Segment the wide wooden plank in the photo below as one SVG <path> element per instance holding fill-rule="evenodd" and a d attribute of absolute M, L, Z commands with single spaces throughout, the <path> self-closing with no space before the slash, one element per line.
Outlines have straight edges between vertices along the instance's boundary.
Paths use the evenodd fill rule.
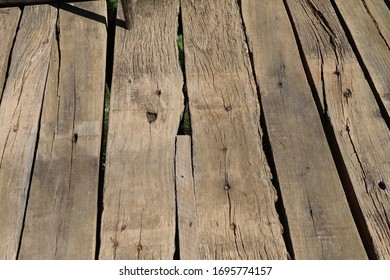
<path fill-rule="evenodd" d="M 355 225 L 334 163 L 300 58 L 292 29 L 282 0 L 272 1 L 258 1 L 242 0 L 242 6 L 244 20 L 251 49 L 253 52 L 254 64 L 260 89 L 261 98 L 278 178 L 289 227 L 293 250 L 296 259 L 363 259 L 367 258 L 366 254 Z"/>
<path fill-rule="evenodd" d="M 0 101 L 2 95 L 9 63 L 9 58 L 13 45 L 20 17 L 21 12 L 19 8 L 2 8 L 0 11 L 0 51 L 1 49 L 0 56 Z"/>
<path fill-rule="evenodd" d="M 134 6 L 135 19 L 133 27 L 129 31 L 117 25 L 116 34 L 109 128 L 107 144 L 107 151 L 101 237 L 100 259 L 172 259 L 175 251 L 175 176 L 174 172 L 175 146 L 175 139 L 184 107 L 182 90 L 183 78 L 178 62 L 178 52 L 176 43 L 178 23 L 178 1 L 164 0 L 155 0 L 151 1 L 138 1 Z M 120 6 L 117 14 L 123 20 L 123 12 Z"/>
<path fill-rule="evenodd" d="M 19 258 L 24 259 L 95 259 L 97 220 L 97 204 L 100 151 L 105 83 L 105 59 L 107 40 L 106 24 L 86 18 L 65 10 L 60 7 L 58 21 L 57 40 L 53 44 L 48 82 L 45 95 L 38 148 L 35 164 Z M 106 2 L 93 2 L 73 4 L 79 8 L 106 17 Z"/>
<path fill-rule="evenodd" d="M 346 24 L 361 57 L 379 94 L 380 100 L 385 109 L 383 113 L 388 122 L 390 121 L 390 31 L 390 11 L 383 1 L 375 0 L 356 0 L 346 1 L 334 0 L 342 17 Z"/>
<path fill-rule="evenodd" d="M 9 74 L 0 107 L 0 233 L 0 259 L 16 259 L 23 223 L 27 195 L 30 184 L 30 178 L 34 155 L 43 95 L 47 78 L 52 38 L 55 31 L 55 22 L 57 15 L 57 9 L 47 5 L 32 7 L 26 7 L 24 10 L 11 59 Z"/>
<path fill-rule="evenodd" d="M 239 8 L 236 0 L 184 0 L 182 4 L 183 25 L 187 84 L 192 125 L 195 203 L 196 207 L 197 253 L 200 259 L 287 259 L 287 253 L 282 234 L 282 227 L 275 208 L 276 192 L 271 182 L 271 176 L 262 147 L 260 123 L 260 109 L 240 16 Z"/>
<path fill-rule="evenodd" d="M 324 109 L 331 124 L 357 199 L 370 233 L 377 257 L 381 259 L 390 259 L 390 224 L 387 217 L 390 217 L 390 197 L 386 186 L 390 181 L 390 132 L 380 114 L 380 110 L 350 45 L 341 25 L 329 0 L 310 0 L 294 1 L 288 0 L 287 3 L 290 8 L 303 50 L 315 83 L 317 92 L 325 98 Z"/>
<path fill-rule="evenodd" d="M 175 159 L 176 175 L 176 184 L 178 223 L 179 237 L 180 259 L 192 259 L 194 260 L 199 259 L 198 248 L 198 244 L 196 216 L 195 193 L 192 170 L 191 141 L 190 136 L 181 135 L 176 137 L 176 155 Z"/>

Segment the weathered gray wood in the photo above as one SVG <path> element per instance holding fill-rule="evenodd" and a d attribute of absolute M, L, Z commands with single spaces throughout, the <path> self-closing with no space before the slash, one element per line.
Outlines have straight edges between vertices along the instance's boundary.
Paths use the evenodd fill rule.
<path fill-rule="evenodd" d="M 192 170 L 191 145 L 191 137 L 182 135 L 176 137 L 176 156 L 175 160 L 176 174 L 176 183 L 177 205 L 179 237 L 180 253 L 180 259 L 191 259 L 195 260 L 199 258 L 198 246 L 199 242 L 197 235 L 196 208 L 195 201 L 195 193 Z"/>
<path fill-rule="evenodd" d="M 262 147 L 260 126 L 259 122 L 260 114 L 259 104 L 244 35 L 237 1 L 216 0 L 184 0 L 182 4 L 183 25 L 186 62 L 187 85 L 192 122 L 194 179 L 196 214 L 196 228 L 198 232 L 197 256 L 201 259 L 287 259 L 286 249 L 282 236 L 282 228 L 275 208 L 276 192 L 271 182 L 271 176 Z"/>
<path fill-rule="evenodd" d="M 0 11 L 0 51 L 0 101 L 2 94 L 3 90 L 7 71 L 8 67 L 9 58 L 12 48 L 16 34 L 17 27 L 18 25 L 21 12 L 19 8 L 2 8 Z"/>
<path fill-rule="evenodd" d="M 183 111 L 183 100 L 182 89 L 183 79 L 179 65 L 177 45 L 178 1 L 164 0 L 138 1 L 134 8 L 136 19 L 130 32 L 117 26 L 116 35 L 110 117 L 107 145 L 107 151 L 101 237 L 100 259 L 173 259 L 175 247 L 175 172 L 174 168 L 175 150 L 175 138 L 179 126 L 180 116 Z M 123 18 L 123 12 L 120 4 L 118 15 Z"/>
<path fill-rule="evenodd" d="M 57 14 L 56 8 L 46 5 L 25 7 L 11 58 L 9 74 L 0 107 L 0 233 L 0 259 L 15 259 L 19 245 L 28 190 L 30 185 L 30 178 L 34 155 L 40 114 L 50 58 L 50 52 Z"/>
<path fill-rule="evenodd" d="M 291 26 L 282 0 L 272 1 L 257 1 L 243 0 L 242 4 L 244 20 L 250 45 L 253 52 L 254 63 L 264 109 L 265 119 L 269 135 L 290 232 L 295 259 L 363 259 L 367 257 L 352 217 L 321 123 L 305 74 L 300 58 Z"/>
<path fill-rule="evenodd" d="M 135 0 L 121 0 L 122 5 L 123 9 L 122 8 L 124 16 L 126 25 L 126 29 L 130 30 L 133 26 L 134 12 L 134 4 Z"/>
<path fill-rule="evenodd" d="M 381 259 L 390 259 L 390 223 L 386 217 L 390 217 L 390 195 L 388 191 L 380 188 L 380 182 L 386 185 L 390 184 L 390 134 L 385 122 L 380 116 L 380 111 L 373 94 L 367 82 L 339 21 L 329 0 L 308 0 L 294 1 L 288 0 L 287 2 L 290 8 L 310 70 L 313 75 L 317 90 L 325 99 L 327 114 L 333 129 L 360 207 L 372 238 L 377 257 Z"/>
<path fill-rule="evenodd" d="M 97 220 L 97 204 L 100 151 L 105 83 L 105 62 L 107 35 L 105 24 L 82 17 L 60 8 L 57 24 L 59 35 L 53 46 L 49 74 L 42 115 L 39 143 L 26 215 L 25 224 L 19 257 L 21 259 L 95 259 Z M 94 2 L 92 3 L 78 3 L 74 6 L 106 17 L 106 2 Z"/>
<path fill-rule="evenodd" d="M 381 102 L 386 109 L 385 114 L 388 121 L 390 120 L 390 27 L 390 11 L 383 1 L 375 0 L 354 0 L 346 1 L 334 0 L 338 8 L 357 47 L 359 53 L 379 94 Z"/>

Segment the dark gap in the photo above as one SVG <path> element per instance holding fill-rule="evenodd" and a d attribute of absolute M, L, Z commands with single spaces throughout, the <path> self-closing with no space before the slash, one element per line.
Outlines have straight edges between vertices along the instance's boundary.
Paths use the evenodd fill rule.
<path fill-rule="evenodd" d="M 175 245 L 175 249 L 173 257 L 174 260 L 179 260 L 181 259 L 180 254 L 180 249 L 179 230 L 179 224 L 178 205 L 178 200 L 176 179 L 174 184 L 175 198 L 175 206 L 176 204 L 175 211 L 175 241 L 174 239 Z M 175 150 L 174 154 L 176 157 L 177 145 L 177 141 L 175 138 Z M 174 169 L 175 173 L 173 174 L 176 174 L 176 160 L 174 160 Z M 177 177 L 175 176 L 174 176 L 175 178 Z"/>
<path fill-rule="evenodd" d="M 385 2 L 385 3 L 390 10 L 390 0 L 384 0 Z"/>
<path fill-rule="evenodd" d="M 184 110 L 182 118 L 179 126 L 178 135 L 192 135 L 191 120 L 189 104 L 189 100 L 187 90 L 186 70 L 185 67 L 185 56 L 184 45 L 183 28 L 182 17 L 181 4 L 180 0 L 180 5 L 178 17 L 178 25 L 177 42 L 179 57 L 179 63 L 182 71 L 183 77 L 183 81 L 184 81 L 182 90 L 184 97 Z"/>
<path fill-rule="evenodd" d="M 97 204 L 97 219 L 96 242 L 95 259 L 97 260 L 99 258 L 99 254 L 101 242 L 100 235 L 101 230 L 102 214 L 104 209 L 103 200 L 105 173 L 106 154 L 109 119 L 110 104 L 110 100 L 112 80 L 113 64 L 114 55 L 115 35 L 116 21 L 117 11 L 116 7 L 107 6 L 107 12 L 108 16 L 107 23 L 107 41 L 106 64 L 106 85 L 104 95 L 104 109 L 102 127 L 102 135 L 100 156 L 99 173 L 98 195 Z"/>
<path fill-rule="evenodd" d="M 375 84 L 365 64 L 351 33 L 346 22 L 341 14 L 340 10 L 339 10 L 337 5 L 334 0 L 330 0 L 331 3 L 341 24 L 351 46 L 367 81 L 373 93 L 377 103 L 382 117 L 387 125 L 387 126 L 390 131 L 390 116 L 381 98 L 380 94 L 376 88 Z"/>
<path fill-rule="evenodd" d="M 294 251 L 290 234 L 286 212 L 285 210 L 282 196 L 276 168 L 269 136 L 266 123 L 263 106 L 262 104 L 260 88 L 258 83 L 257 78 L 253 54 L 252 50 L 250 48 L 246 27 L 242 11 L 242 5 L 241 0 L 237 0 L 241 18 L 242 26 L 244 32 L 245 42 L 247 46 L 252 70 L 254 80 L 256 85 L 256 89 L 260 106 L 260 128 L 262 132 L 262 147 L 269 167 L 272 175 L 271 181 L 277 192 L 277 200 L 275 203 L 276 210 L 279 216 L 280 221 L 283 227 L 283 237 L 286 247 L 289 259 L 295 259 Z"/>
<path fill-rule="evenodd" d="M 11 48 L 9 54 L 8 63 L 6 72 L 4 82 L 3 88 L 0 88 L 1 92 L 2 91 L 0 95 L 0 105 L 2 100 L 4 94 L 4 90 L 6 86 L 7 80 L 8 80 L 11 63 L 11 60 L 14 49 L 15 44 L 17 36 L 19 32 L 21 20 L 23 15 L 23 7 L 20 7 L 21 12 L 15 34 Z"/>
<path fill-rule="evenodd" d="M 327 114 L 324 110 L 320 101 L 319 94 L 317 90 L 309 67 L 302 46 L 291 12 L 285 0 L 283 0 L 294 34 L 297 44 L 301 60 L 306 74 L 307 80 L 310 86 L 313 98 L 317 106 L 317 108 L 328 143 L 334 161 L 349 205 L 352 213 L 353 218 L 364 246 L 367 254 L 370 259 L 377 259 L 371 237 L 365 220 L 357 199 L 355 192 L 339 147 L 331 121 Z"/>

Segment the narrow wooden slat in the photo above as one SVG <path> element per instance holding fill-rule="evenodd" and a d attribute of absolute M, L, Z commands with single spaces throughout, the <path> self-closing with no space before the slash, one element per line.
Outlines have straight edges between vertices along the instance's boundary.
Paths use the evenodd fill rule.
<path fill-rule="evenodd" d="M 322 126 L 305 74 L 300 58 L 291 26 L 282 0 L 272 1 L 257 1 L 243 0 L 242 4 L 244 20 L 251 48 L 253 52 L 254 63 L 261 94 L 266 122 L 271 144 L 285 209 L 294 253 L 296 259 L 363 259 L 367 257 L 352 217 Z"/>
<path fill-rule="evenodd" d="M 105 59 L 107 39 L 106 24 L 86 18 L 65 10 L 60 7 L 58 21 L 58 41 L 54 40 L 48 82 L 42 116 L 39 142 L 26 216 L 25 224 L 19 257 L 21 259 L 94 259 L 96 244 L 97 201 L 100 147 L 102 134 L 102 121 L 105 85 Z M 102 2 L 79 3 L 74 6 L 106 17 L 106 3 Z"/>
<path fill-rule="evenodd" d="M 11 58 L 11 64 L 0 107 L 0 228 L 0 259 L 15 259 L 19 244 L 25 210 L 26 199 L 30 183 L 30 178 L 34 155 L 43 95 L 47 78 L 51 46 L 57 13 L 56 9 L 46 5 L 32 7 L 25 7 Z"/>
<path fill-rule="evenodd" d="M 271 182 L 271 175 L 262 149 L 260 125 L 260 110 L 244 35 L 237 1 L 213 0 L 184 0 L 182 6 L 183 24 L 187 83 L 192 125 L 195 202 L 196 208 L 196 226 L 198 238 L 197 251 L 200 259 L 287 259 L 287 254 L 282 235 L 282 228 L 275 208 L 276 192 Z"/>
<path fill-rule="evenodd" d="M 58 2 L 60 0 L 0 0 L 0 7 L 2 6 L 21 5 L 29 5 L 42 4 L 54 2 Z M 61 2 L 81 2 L 98 1 L 105 2 L 105 0 L 64 0 Z"/>
<path fill-rule="evenodd" d="M 196 216 L 195 193 L 193 181 L 191 147 L 191 140 L 190 136 L 183 136 L 177 136 L 176 141 L 176 157 L 175 159 L 176 175 L 177 211 L 178 215 L 179 240 L 180 252 L 180 259 L 192 259 L 194 260 L 199 259 L 198 249 L 198 245 Z"/>
<path fill-rule="evenodd" d="M 379 94 L 380 99 L 386 110 L 385 112 L 387 120 L 390 121 L 390 29 L 390 11 L 383 1 L 373 0 L 356 0 L 346 1 L 334 0 L 344 20 L 362 59 Z"/>
<path fill-rule="evenodd" d="M 295 1 L 287 0 L 291 11 L 311 73 L 315 73 L 313 77 L 318 92 L 325 97 L 325 101 L 328 118 L 332 126 L 360 207 L 372 238 L 377 257 L 381 259 L 390 259 L 390 224 L 387 217 L 390 217 L 390 195 L 387 189 L 381 189 L 380 184 L 390 185 L 390 134 L 385 122 L 380 116 L 380 110 L 344 32 L 341 25 L 329 0 L 309 0 Z"/>
<path fill-rule="evenodd" d="M 6 77 L 8 66 L 9 58 L 12 48 L 15 36 L 16 36 L 16 31 L 19 21 L 21 12 L 19 8 L 2 8 L 0 11 L 0 51 L 0 101 L 2 95 Z"/>
<path fill-rule="evenodd" d="M 102 216 L 100 259 L 173 259 L 175 247 L 175 176 L 174 172 L 175 140 L 184 106 L 182 90 L 183 79 L 178 62 L 178 52 L 176 43 L 178 22 L 178 1 L 164 0 L 138 1 L 134 7 L 135 16 L 134 27 L 129 31 L 117 26 L 116 35 L 109 130 L 108 135 L 104 195 L 104 210 Z M 120 5 L 118 15 L 123 18 L 123 12 Z"/>

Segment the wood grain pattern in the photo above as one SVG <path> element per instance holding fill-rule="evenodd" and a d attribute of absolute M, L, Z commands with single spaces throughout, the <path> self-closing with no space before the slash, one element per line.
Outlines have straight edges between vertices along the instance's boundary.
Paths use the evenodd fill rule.
<path fill-rule="evenodd" d="M 0 7 L 3 6 L 24 5 L 32 5 L 49 3 L 54 2 L 58 2 L 58 0 L 0 0 Z M 81 2 L 98 1 L 105 2 L 105 0 L 66 0 L 62 2 Z"/>
<path fill-rule="evenodd" d="M 390 11 L 383 1 L 373 0 L 356 0 L 346 1 L 334 0 L 344 20 L 367 70 L 379 94 L 380 102 L 385 108 L 384 114 L 388 122 L 390 121 L 390 32 L 389 28 L 390 24 Z"/>
<path fill-rule="evenodd" d="M 20 17 L 21 12 L 19 8 L 2 8 L 0 11 L 0 51 L 1 49 L 0 56 L 0 101 L 2 95 L 9 63 L 9 57 L 13 46 L 14 40 L 16 36 L 16 32 Z"/>
<path fill-rule="evenodd" d="M 294 1 L 288 0 L 287 2 L 291 10 L 294 20 L 311 73 L 314 73 L 314 80 L 318 93 L 324 96 L 324 109 L 332 126 L 360 207 L 372 238 L 377 257 L 381 259 L 390 259 L 390 224 L 388 218 L 390 214 L 390 197 L 387 190 L 381 188 L 380 184 L 388 185 L 390 181 L 390 133 L 380 113 L 379 107 L 351 48 L 329 0 L 308 0 Z"/>
<path fill-rule="evenodd" d="M 100 259 L 172 259 L 175 251 L 175 172 L 174 168 L 175 150 L 175 139 L 184 107 L 182 90 L 183 78 L 178 62 L 178 52 L 176 43 L 178 23 L 178 2 L 167 0 L 150 0 L 148 1 L 138 1 L 134 7 L 135 14 L 134 27 L 129 31 L 117 25 L 115 46 L 113 80 L 107 150 L 104 195 L 104 208 L 102 220 Z M 118 14 L 123 20 L 123 12 L 120 5 Z"/>
<path fill-rule="evenodd" d="M 177 212 L 178 216 L 179 242 L 180 254 L 180 259 L 184 259 L 186 260 L 190 259 L 194 260 L 199 259 L 198 248 L 199 241 L 197 235 L 196 211 L 195 198 L 195 193 L 192 169 L 191 140 L 190 136 L 179 135 L 176 139 L 176 155 L 175 159 L 176 175 Z"/>
<path fill-rule="evenodd" d="M 269 135 L 285 209 L 294 253 L 296 259 L 363 259 L 367 257 L 352 217 L 323 129 L 300 58 L 291 26 L 282 0 L 272 1 L 256 1 L 244 0 L 242 3 L 243 15 L 250 46 L 253 52 L 254 62 L 262 100 L 267 128 Z"/>
<path fill-rule="evenodd" d="M 57 40 L 53 44 L 48 81 L 42 115 L 39 143 L 26 215 L 25 225 L 19 257 L 21 259 L 95 259 L 97 220 L 97 199 L 103 107 L 104 100 L 107 33 L 105 24 L 86 18 L 65 10 L 60 7 L 57 23 Z M 74 6 L 106 17 L 106 3 L 102 2 L 79 3 Z"/>
<path fill-rule="evenodd" d="M 262 149 L 259 104 L 240 17 L 239 8 L 236 1 L 192 0 L 184 0 L 182 4 L 186 72 L 192 127 L 195 201 L 196 209 L 196 227 L 198 236 L 197 253 L 200 259 L 287 259 L 287 254 L 282 235 L 282 228 L 275 208 L 276 192 L 271 182 L 271 175 Z"/>
<path fill-rule="evenodd" d="M 40 115 L 50 59 L 51 42 L 55 31 L 55 22 L 57 15 L 56 9 L 47 5 L 32 7 L 26 7 L 24 10 L 11 59 L 10 69 L 0 108 L 0 234 L 0 259 L 15 259 L 19 244 L 25 210 L 27 195 L 30 184 L 31 169 L 33 163 Z"/>

